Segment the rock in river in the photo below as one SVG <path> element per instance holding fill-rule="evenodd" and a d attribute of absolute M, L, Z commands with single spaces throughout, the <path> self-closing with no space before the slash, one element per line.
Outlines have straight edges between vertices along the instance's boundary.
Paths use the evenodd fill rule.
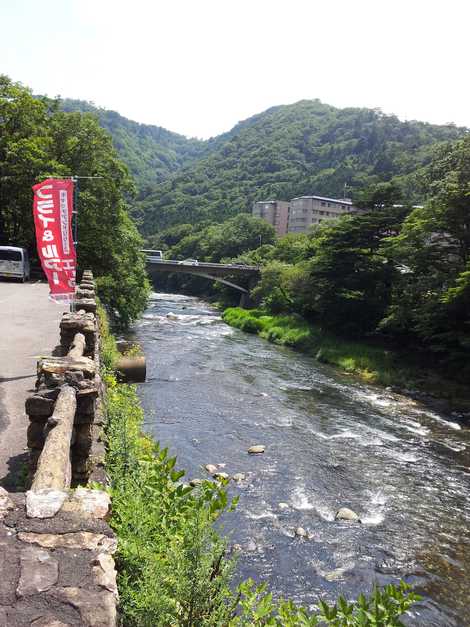
<path fill-rule="evenodd" d="M 209 474 L 214 475 L 216 472 L 217 474 L 217 466 L 213 464 L 207 464 L 206 466 L 205 464 L 205 469 Z"/>
<path fill-rule="evenodd" d="M 215 479 L 222 480 L 228 480 L 229 478 L 229 477 L 228 473 L 218 471 L 213 475 Z"/>
<path fill-rule="evenodd" d="M 237 482 L 240 482 L 245 480 L 246 479 L 246 475 L 243 473 L 237 473 L 233 475 L 233 480 Z"/>
<path fill-rule="evenodd" d="M 203 482 L 203 480 L 199 478 L 194 478 L 189 481 L 189 485 L 193 487 L 195 487 L 202 484 Z"/>
<path fill-rule="evenodd" d="M 304 528 L 299 526 L 295 531 L 295 535 L 299 537 L 307 537 L 307 533 L 305 529 Z"/>
<path fill-rule="evenodd" d="M 341 508 L 336 512 L 335 519 L 336 520 L 353 521 L 360 522 L 359 516 L 352 510 L 348 508 L 344 507 L 342 508 Z"/>
<path fill-rule="evenodd" d="M 257 454 L 264 453 L 265 449 L 265 446 L 263 445 L 253 445 L 248 449 L 248 453 L 251 454 Z"/>

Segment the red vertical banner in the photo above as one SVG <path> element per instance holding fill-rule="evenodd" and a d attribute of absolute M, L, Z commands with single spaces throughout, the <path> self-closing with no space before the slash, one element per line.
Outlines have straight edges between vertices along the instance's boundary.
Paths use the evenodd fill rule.
<path fill-rule="evenodd" d="M 76 253 L 73 240 L 72 225 L 73 197 L 74 183 L 70 180 L 48 179 L 33 186 L 34 197 L 33 202 L 33 211 L 36 234 L 37 248 L 42 267 L 47 277 L 50 288 L 50 298 L 55 301 L 61 303 L 72 301 L 75 293 L 76 266 Z"/>

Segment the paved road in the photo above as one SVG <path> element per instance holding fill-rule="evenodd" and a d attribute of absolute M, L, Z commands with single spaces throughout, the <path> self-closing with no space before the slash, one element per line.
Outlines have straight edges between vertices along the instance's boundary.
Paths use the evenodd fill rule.
<path fill-rule="evenodd" d="M 28 422 L 24 412 L 24 402 L 35 383 L 35 378 L 37 355 L 49 355 L 59 341 L 59 321 L 65 306 L 56 305 L 48 299 L 48 285 L 39 282 L 22 284 L 0 280 L 0 485 L 12 490 L 17 486 L 26 460 L 26 433 Z"/>

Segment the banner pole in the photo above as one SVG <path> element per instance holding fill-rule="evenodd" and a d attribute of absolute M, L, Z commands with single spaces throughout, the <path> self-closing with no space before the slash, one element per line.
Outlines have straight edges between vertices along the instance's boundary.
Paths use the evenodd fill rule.
<path fill-rule="evenodd" d="M 78 275 L 78 257 L 77 253 L 78 239 L 78 207 L 79 185 L 79 180 L 77 176 L 72 176 L 71 179 L 74 184 L 74 189 L 73 214 L 74 218 L 73 231 L 73 239 L 75 248 L 75 252 L 77 256 L 76 270 L 75 285 L 75 293 L 71 303 L 70 308 L 71 312 L 75 312 L 76 308 L 75 304 Z"/>

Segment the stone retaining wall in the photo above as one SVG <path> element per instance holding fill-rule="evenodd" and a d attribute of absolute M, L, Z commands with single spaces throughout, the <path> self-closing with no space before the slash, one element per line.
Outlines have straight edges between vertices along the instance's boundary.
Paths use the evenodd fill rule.
<path fill-rule="evenodd" d="M 44 446 L 45 438 L 50 427 L 49 420 L 53 413 L 55 404 L 62 385 L 66 383 L 73 386 L 76 390 L 77 406 L 74 421 L 71 446 L 71 485 L 78 485 L 92 481 L 105 482 L 104 463 L 104 445 L 102 435 L 104 423 L 103 396 L 104 390 L 99 373 L 99 337 L 94 286 L 92 275 L 84 273 L 84 278 L 77 291 L 76 312 L 63 314 L 60 324 L 60 345 L 55 349 L 56 358 L 46 358 L 38 360 L 38 377 L 36 385 L 36 393 L 26 400 L 25 409 L 30 421 L 27 443 L 30 451 L 29 464 L 29 476 L 31 481 L 35 474 L 39 457 Z M 84 360 L 75 360 L 69 363 L 66 357 L 77 333 L 83 334 L 85 338 Z M 84 301 L 81 297 L 84 293 L 88 296 Z M 85 285 L 87 290 L 81 289 Z"/>
<path fill-rule="evenodd" d="M 77 293 L 76 313 L 64 313 L 60 325 L 60 345 L 51 357 L 41 357 L 38 362 L 36 392 L 26 400 L 25 408 L 30 420 L 28 431 L 28 445 L 30 449 L 29 476 L 32 488 L 25 494 L 9 494 L 0 487 L 0 627 L 115 627 L 117 623 L 116 609 L 118 600 L 113 554 L 118 542 L 106 521 L 110 511 L 110 499 L 106 491 L 80 487 L 93 480 L 106 485 L 104 466 L 105 449 L 102 434 L 104 423 L 104 387 L 99 374 L 99 338 L 93 277 L 90 272 L 85 272 Z"/>

